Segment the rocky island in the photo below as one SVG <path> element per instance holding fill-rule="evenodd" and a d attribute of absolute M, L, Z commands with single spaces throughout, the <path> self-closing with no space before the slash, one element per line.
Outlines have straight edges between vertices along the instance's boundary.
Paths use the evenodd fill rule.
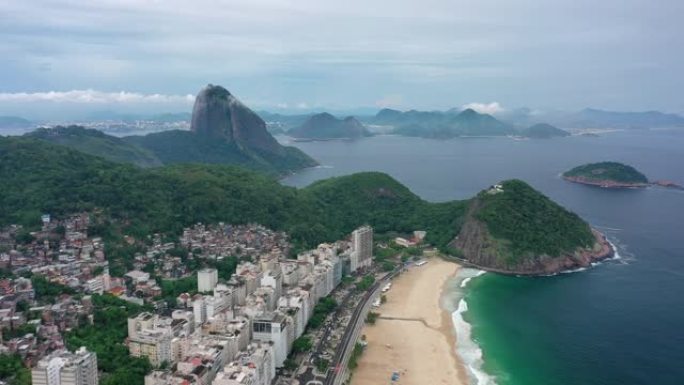
<path fill-rule="evenodd" d="M 582 165 L 563 173 L 562 177 L 566 180 L 571 182 L 607 188 L 638 188 L 647 187 L 649 184 L 648 178 L 643 174 L 631 166 L 616 162 L 601 162 Z"/>

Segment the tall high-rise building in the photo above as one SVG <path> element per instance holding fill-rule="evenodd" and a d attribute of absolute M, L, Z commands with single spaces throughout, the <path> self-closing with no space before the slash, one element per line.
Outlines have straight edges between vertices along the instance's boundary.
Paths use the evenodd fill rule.
<path fill-rule="evenodd" d="M 373 229 L 369 226 L 365 226 L 358 228 L 352 232 L 352 252 L 350 257 L 351 261 L 351 272 L 356 271 L 358 268 L 370 266 L 372 260 L 373 246 Z"/>
<path fill-rule="evenodd" d="M 32 370 L 32 385 L 98 385 L 98 380 L 97 357 L 95 353 L 87 351 L 84 346 L 73 353 L 63 350 L 57 351 L 41 359 L 38 363 Z"/>
<path fill-rule="evenodd" d="M 198 292 L 202 293 L 205 292 L 212 292 L 217 284 L 218 282 L 218 274 L 217 269 L 211 268 L 205 268 L 198 271 Z"/>

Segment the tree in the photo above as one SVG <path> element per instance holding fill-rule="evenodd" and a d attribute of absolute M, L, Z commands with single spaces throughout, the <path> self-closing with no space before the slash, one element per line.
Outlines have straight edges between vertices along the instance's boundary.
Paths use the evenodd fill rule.
<path fill-rule="evenodd" d="M 374 276 L 370 275 L 365 275 L 356 285 L 357 292 L 358 291 L 366 291 L 371 288 L 375 281 L 375 280 Z"/>
<path fill-rule="evenodd" d="M 365 322 L 368 324 L 373 325 L 375 324 L 377 320 L 380 315 L 379 313 L 371 312 L 370 311 L 367 315 Z"/>
<path fill-rule="evenodd" d="M 292 371 L 296 370 L 298 367 L 298 366 L 295 360 L 291 358 L 287 358 L 284 362 L 284 366 L 285 370 Z"/>
<path fill-rule="evenodd" d="M 311 350 L 313 346 L 313 344 L 310 338 L 306 336 L 302 336 L 298 338 L 293 342 L 292 351 L 295 355 L 296 354 L 307 352 Z"/>
<path fill-rule="evenodd" d="M 24 366 L 20 356 L 16 354 L 0 354 L 0 381 L 4 381 L 10 385 L 31 385 L 31 375 L 29 369 Z"/>

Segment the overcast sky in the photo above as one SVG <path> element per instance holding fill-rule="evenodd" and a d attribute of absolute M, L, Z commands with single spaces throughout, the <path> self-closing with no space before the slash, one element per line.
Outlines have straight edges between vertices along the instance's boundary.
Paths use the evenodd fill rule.
<path fill-rule="evenodd" d="M 496 103 L 503 108 L 521 107 L 571 109 L 590 107 L 620 110 L 650 110 L 684 112 L 684 0 L 341 0 L 241 0 L 219 1 L 197 0 L 88 0 L 0 0 L 0 106 L 22 106 L 41 103 L 60 105 L 145 106 L 169 110 L 188 110 L 197 91 L 207 83 L 221 84 L 254 108 L 285 109 L 379 107 L 442 109 L 473 103 Z"/>

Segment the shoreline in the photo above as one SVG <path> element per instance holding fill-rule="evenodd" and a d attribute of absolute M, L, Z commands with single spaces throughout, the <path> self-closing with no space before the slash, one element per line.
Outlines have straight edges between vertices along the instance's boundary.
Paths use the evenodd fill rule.
<path fill-rule="evenodd" d="M 471 262 L 467 260 L 448 255 L 441 256 L 445 259 L 466 267 L 504 275 L 517 276 L 549 276 L 574 271 L 578 269 L 589 267 L 596 263 L 610 259 L 616 254 L 617 250 L 603 233 L 593 228 L 591 228 L 596 240 L 596 245 L 600 245 L 600 250 L 596 251 L 592 251 L 584 250 L 578 253 L 572 254 L 568 254 L 554 258 L 549 258 L 540 263 L 539 269 L 522 270 L 508 269 L 504 269 L 479 265 Z"/>
<path fill-rule="evenodd" d="M 563 179 L 569 182 L 603 188 L 610 189 L 638 189 L 645 188 L 653 184 L 650 183 L 639 183 L 621 182 L 610 180 L 598 180 L 590 179 L 585 177 L 577 176 L 571 176 L 561 175 Z"/>
<path fill-rule="evenodd" d="M 459 264 L 434 257 L 427 259 L 428 263 L 422 266 L 413 266 L 392 281 L 392 287 L 386 294 L 387 302 L 372 311 L 380 314 L 375 325 L 365 325 L 362 332 L 368 344 L 359 361 L 358 367 L 353 371 L 351 385 L 372 385 L 389 382 L 394 371 L 399 373 L 399 383 L 408 384 L 427 384 L 466 385 L 470 383 L 467 368 L 457 352 L 458 338 L 452 319 L 453 311 L 444 307 L 443 300 L 449 285 L 461 268 Z"/>

